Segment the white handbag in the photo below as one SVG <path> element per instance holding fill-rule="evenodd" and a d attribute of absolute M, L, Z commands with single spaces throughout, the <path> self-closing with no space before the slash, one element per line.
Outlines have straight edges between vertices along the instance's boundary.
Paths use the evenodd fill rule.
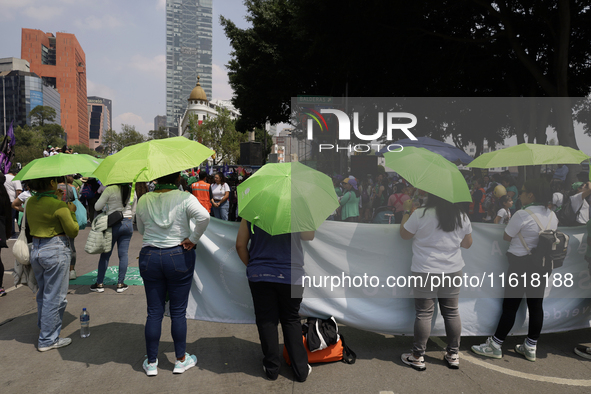
<path fill-rule="evenodd" d="M 24 213 L 22 219 L 21 226 L 21 230 L 18 238 L 13 246 L 12 252 L 16 259 L 19 264 L 26 265 L 30 265 L 30 251 L 25 232 L 26 226 L 26 207 L 28 199 L 24 206 Z"/>

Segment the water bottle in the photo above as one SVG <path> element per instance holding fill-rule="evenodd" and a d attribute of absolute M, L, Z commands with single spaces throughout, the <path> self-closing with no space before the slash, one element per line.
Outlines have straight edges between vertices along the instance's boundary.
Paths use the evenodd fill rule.
<path fill-rule="evenodd" d="M 85 338 L 89 337 L 90 334 L 89 329 L 89 324 L 90 316 L 85 307 L 83 309 L 80 315 L 80 323 L 81 327 L 80 330 L 80 334 L 81 338 Z"/>

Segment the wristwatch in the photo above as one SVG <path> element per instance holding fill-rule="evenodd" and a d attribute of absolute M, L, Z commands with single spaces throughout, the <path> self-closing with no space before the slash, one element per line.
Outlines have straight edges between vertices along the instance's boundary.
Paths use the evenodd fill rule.
<path fill-rule="evenodd" d="M 410 210 L 406 210 L 405 212 L 404 210 L 404 214 L 408 214 L 410 216 L 411 215 L 411 211 Z"/>

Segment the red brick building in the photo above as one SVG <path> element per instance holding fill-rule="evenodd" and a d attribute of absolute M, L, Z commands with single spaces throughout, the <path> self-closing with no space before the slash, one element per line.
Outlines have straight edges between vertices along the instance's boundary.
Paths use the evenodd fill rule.
<path fill-rule="evenodd" d="M 61 98 L 61 124 L 67 134 L 67 143 L 72 146 L 81 144 L 89 146 L 89 125 L 87 103 L 86 68 L 85 54 L 74 34 L 62 33 L 58 32 L 55 36 L 51 33 L 45 33 L 40 30 L 22 28 L 21 57 L 30 63 L 30 70 L 40 76 L 44 81 L 58 90 Z"/>

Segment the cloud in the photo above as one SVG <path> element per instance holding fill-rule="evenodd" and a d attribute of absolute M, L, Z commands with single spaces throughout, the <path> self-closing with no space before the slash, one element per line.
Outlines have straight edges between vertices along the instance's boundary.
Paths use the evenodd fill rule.
<path fill-rule="evenodd" d="M 116 28 L 123 25 L 122 21 L 116 17 L 112 15 L 104 15 L 103 17 L 99 17 L 92 15 L 82 20 L 76 20 L 75 24 L 78 28 L 92 30 L 98 30 L 111 29 Z"/>
<path fill-rule="evenodd" d="M 87 96 L 97 96 L 101 97 L 115 101 L 116 91 L 105 85 L 95 83 L 89 79 L 87 79 Z"/>
<path fill-rule="evenodd" d="M 119 132 L 121 131 L 121 124 L 125 124 L 134 126 L 137 131 L 145 135 L 151 130 L 153 129 L 153 121 L 145 122 L 142 117 L 130 112 L 119 115 L 113 119 L 113 129 Z"/>
<path fill-rule="evenodd" d="M 129 66 L 129 69 L 135 72 L 140 72 L 148 74 L 153 77 L 160 80 L 164 80 L 166 75 L 166 70 L 165 55 L 158 55 L 152 58 L 148 58 L 144 56 L 140 55 L 134 55 L 131 59 Z"/>
<path fill-rule="evenodd" d="M 161 10 L 167 9 L 166 8 L 166 0 L 157 0 L 157 2 L 156 9 Z"/>
<path fill-rule="evenodd" d="M 64 8 L 53 6 L 34 6 L 28 7 L 22 11 L 23 14 L 33 19 L 40 20 L 50 20 L 62 14 Z"/>
<path fill-rule="evenodd" d="M 212 82 L 213 96 L 217 99 L 224 100 L 228 100 L 232 98 L 234 94 L 232 89 L 229 84 L 228 74 L 224 67 L 214 64 L 212 66 Z"/>

